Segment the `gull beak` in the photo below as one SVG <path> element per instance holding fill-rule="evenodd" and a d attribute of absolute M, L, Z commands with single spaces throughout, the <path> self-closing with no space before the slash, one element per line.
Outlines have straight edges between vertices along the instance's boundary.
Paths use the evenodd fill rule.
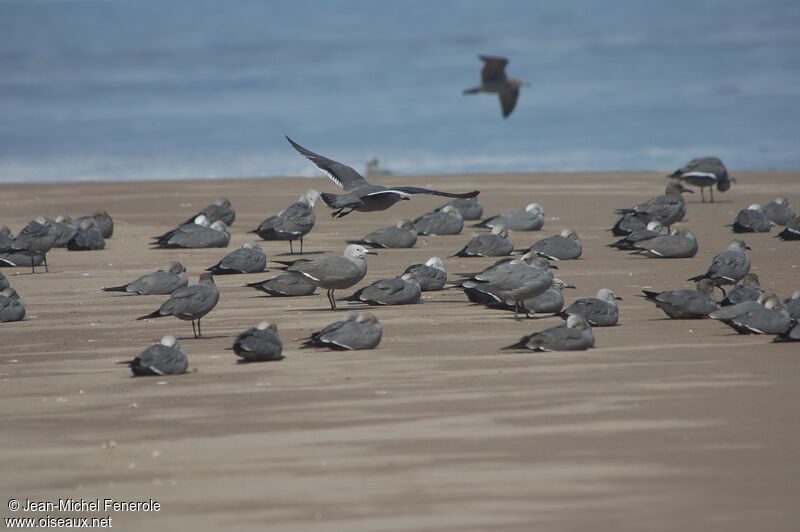
<path fill-rule="evenodd" d="M 373 255 L 378 255 L 378 253 L 374 251 L 369 250 L 369 251 L 365 252 L 368 254 Z"/>
<path fill-rule="evenodd" d="M 623 299 L 622 297 L 618 296 L 615 295 L 614 298 L 615 300 L 619 300 L 622 301 Z"/>
<path fill-rule="evenodd" d="M 578 288 L 574 285 L 566 284 L 568 285 L 564 285 L 564 288 L 574 289 Z"/>

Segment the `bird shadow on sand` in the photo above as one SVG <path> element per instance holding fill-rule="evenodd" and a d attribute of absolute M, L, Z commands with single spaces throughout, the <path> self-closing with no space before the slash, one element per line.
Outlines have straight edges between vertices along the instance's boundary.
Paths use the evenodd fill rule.
<path fill-rule="evenodd" d="M 209 340 L 227 338 L 232 338 L 235 336 L 225 335 L 215 335 L 213 336 L 203 336 L 199 338 L 191 337 L 187 336 L 183 337 L 179 337 L 176 339 L 182 341 L 195 340 L 200 340 L 198 341 Z"/>
<path fill-rule="evenodd" d="M 316 295 L 320 295 L 316 292 L 308 295 L 300 296 L 276 295 L 261 295 L 251 296 L 250 299 L 286 299 L 302 297 L 307 297 Z"/>
<path fill-rule="evenodd" d="M 291 253 L 287 252 L 278 254 L 273 254 L 272 257 L 294 257 L 298 259 L 301 259 L 309 255 L 320 255 L 330 253 L 330 251 L 324 250 L 316 251 L 303 252 L 302 254 L 298 253 Z"/>

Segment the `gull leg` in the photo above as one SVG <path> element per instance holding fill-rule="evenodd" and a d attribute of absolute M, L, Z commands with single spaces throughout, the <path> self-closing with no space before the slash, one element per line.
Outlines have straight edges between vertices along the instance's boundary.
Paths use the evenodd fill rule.
<path fill-rule="evenodd" d="M 194 321 L 195 320 L 191 320 L 191 324 L 193 329 L 193 334 L 194 338 L 197 338 L 197 334 Z"/>
<path fill-rule="evenodd" d="M 709 187 L 710 191 L 710 195 L 711 197 L 710 202 L 712 203 L 714 202 L 713 195 L 713 187 Z"/>
<path fill-rule="evenodd" d="M 49 273 L 49 270 L 47 264 L 46 257 L 46 253 L 44 253 L 43 256 L 43 260 L 45 265 L 46 273 Z"/>
<path fill-rule="evenodd" d="M 704 188 L 706 187 L 701 187 L 701 197 L 702 203 L 705 203 L 704 194 Z"/>
<path fill-rule="evenodd" d="M 303 238 L 301 235 L 300 240 L 300 253 L 302 256 L 303 252 Z"/>
<path fill-rule="evenodd" d="M 197 320 L 198 338 L 202 338 L 201 328 L 201 324 L 200 319 Z"/>
<path fill-rule="evenodd" d="M 31 263 L 32 273 L 35 273 L 34 260 L 34 258 L 32 254 L 31 257 Z"/>

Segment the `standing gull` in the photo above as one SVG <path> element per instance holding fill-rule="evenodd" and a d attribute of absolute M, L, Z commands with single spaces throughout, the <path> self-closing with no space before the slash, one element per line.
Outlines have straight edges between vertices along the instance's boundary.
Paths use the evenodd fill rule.
<path fill-rule="evenodd" d="M 316 222 L 314 208 L 320 196 L 316 190 L 310 189 L 303 194 L 298 200 L 277 214 L 264 219 L 257 228 L 248 232 L 258 234 L 263 240 L 288 240 L 290 245 L 290 253 L 293 254 L 293 240 L 300 240 L 300 254 L 303 254 L 303 237 L 313 229 Z"/>
<path fill-rule="evenodd" d="M 686 206 L 682 194 L 686 192 L 693 193 L 691 190 L 684 187 L 678 182 L 670 182 L 665 189 L 665 194 L 651 198 L 642 203 L 630 208 L 618 209 L 615 212 L 622 215 L 629 214 L 634 215 L 644 222 L 657 221 L 668 228 L 674 223 L 682 220 L 686 213 Z"/>
<path fill-rule="evenodd" d="M 713 295 L 714 283 L 706 278 L 697 283 L 696 289 L 683 289 L 657 292 L 642 290 L 646 299 L 652 302 L 668 316 L 674 319 L 698 319 L 705 318 L 717 309 L 716 302 Z"/>
<path fill-rule="evenodd" d="M 560 234 L 547 237 L 536 242 L 527 250 L 550 260 L 567 260 L 578 259 L 582 253 L 582 241 L 578 234 L 572 229 L 563 229 Z"/>
<path fill-rule="evenodd" d="M 510 255 L 513 249 L 513 245 L 508 238 L 508 232 L 503 225 L 497 225 L 492 228 L 492 232 L 488 234 L 482 234 L 471 238 L 465 246 L 452 256 L 467 257 L 491 257 L 506 256 Z"/>
<path fill-rule="evenodd" d="M 371 247 L 390 248 L 411 248 L 416 244 L 418 235 L 415 225 L 409 219 L 402 219 L 394 226 L 383 227 L 369 233 L 362 240 L 347 241 L 348 243 L 355 244 L 367 245 Z"/>
<path fill-rule="evenodd" d="M 255 362 L 278 361 L 283 359 L 282 351 L 283 345 L 277 333 L 277 326 L 267 321 L 263 321 L 256 327 L 250 328 L 237 335 L 232 348 L 236 355 L 240 357 L 243 362 Z"/>
<path fill-rule="evenodd" d="M 169 299 L 162 304 L 157 310 L 147 315 L 138 317 L 137 320 L 141 320 L 169 316 L 173 316 L 186 321 L 191 321 L 195 338 L 202 338 L 200 320 L 215 307 L 219 299 L 219 291 L 214 282 L 212 274 L 208 272 L 202 272 L 199 278 L 199 283 L 181 288 L 172 293 Z M 198 324 L 195 330 L 195 320 Z"/>
<path fill-rule="evenodd" d="M 159 343 L 148 347 L 137 357 L 129 361 L 119 362 L 119 364 L 128 364 L 134 376 L 156 376 L 182 374 L 187 372 L 188 366 L 188 358 L 173 335 L 165 335 Z"/>
<path fill-rule="evenodd" d="M 322 193 L 321 197 L 330 208 L 335 210 L 331 215 L 336 218 L 344 216 L 355 210 L 362 212 L 378 211 L 387 209 L 401 200 L 409 200 L 411 195 L 426 194 L 457 198 L 470 198 L 479 195 L 479 190 L 466 193 L 451 193 L 411 186 L 387 187 L 369 184 L 365 178 L 352 168 L 303 148 L 287 136 L 286 138 L 295 149 L 329 175 L 330 179 L 343 188 L 345 193 L 341 194 Z"/>
<path fill-rule="evenodd" d="M 267 257 L 259 244 L 253 241 L 248 241 L 243 244 L 241 248 L 235 250 L 224 257 L 216 264 L 206 269 L 215 275 L 226 274 L 234 274 L 257 273 L 265 271 L 267 262 Z"/>
<path fill-rule="evenodd" d="M 291 262 L 275 261 L 285 265 L 285 269 L 288 273 L 300 276 L 315 286 L 327 289 L 327 295 L 332 310 L 337 311 L 334 295 L 335 289 L 344 289 L 352 287 L 363 279 L 367 271 L 367 262 L 363 257 L 368 254 L 375 255 L 378 254 L 359 245 L 351 244 L 346 247 L 342 256 L 333 256 L 314 259 L 301 259 Z"/>
<path fill-rule="evenodd" d="M 142 295 L 168 295 L 178 289 L 188 285 L 188 278 L 186 267 L 180 262 L 173 261 L 169 263 L 165 269 L 155 271 L 126 284 L 118 286 L 101 288 L 103 291 L 124 292 Z"/>
<path fill-rule="evenodd" d="M 729 284 L 735 284 L 744 278 L 750 269 L 750 259 L 746 251 L 750 249 L 742 239 L 734 239 L 729 245 L 726 251 L 716 255 L 705 273 L 688 279 L 690 281 L 698 281 L 704 278 L 710 279 L 718 286 Z"/>
<path fill-rule="evenodd" d="M 381 305 L 385 306 L 396 305 L 416 304 L 420 301 L 421 295 L 421 290 L 420 285 L 416 278 L 410 273 L 404 273 L 400 277 L 379 280 L 357 291 L 352 295 L 346 298 L 347 301 L 362 302 L 374 305 Z"/>
<path fill-rule="evenodd" d="M 508 231 L 538 231 L 544 226 L 544 209 L 539 203 L 531 203 L 521 210 L 511 210 L 505 211 L 498 215 L 487 218 L 472 227 L 484 227 L 491 228 L 497 225 L 504 225 Z"/>
<path fill-rule="evenodd" d="M 324 347 L 334 350 L 354 350 L 373 349 L 380 343 L 382 336 L 382 328 L 378 320 L 373 314 L 366 312 L 350 313 L 346 320 L 334 322 L 320 331 L 313 333 L 303 344 L 301 348 L 318 347 Z"/>
<path fill-rule="evenodd" d="M 563 289 L 568 288 L 574 289 L 575 287 L 558 278 L 554 278 L 551 287 L 539 295 L 521 302 L 521 307 L 528 315 L 531 313 L 544 313 L 551 314 L 560 312 L 563 308 L 564 304 Z M 482 288 L 464 289 L 470 301 L 481 304 L 492 309 L 514 311 L 514 305 L 502 299 L 488 289 Z"/>
<path fill-rule="evenodd" d="M 481 92 L 496 93 L 499 95 L 503 117 L 507 118 L 515 108 L 517 101 L 520 87 L 527 83 L 517 78 L 508 77 L 505 72 L 505 68 L 508 63 L 508 59 L 503 57 L 483 55 L 478 56 L 483 62 L 483 66 L 481 72 L 481 82 L 478 86 L 464 90 L 462 94 L 473 94 Z"/>
<path fill-rule="evenodd" d="M 570 315 L 565 324 L 522 337 L 520 341 L 502 349 L 528 349 L 534 351 L 566 351 L 585 350 L 594 346 L 595 340 L 590 325 L 585 318 L 579 315 Z"/>
<path fill-rule="evenodd" d="M 615 300 L 623 300 L 608 288 L 602 288 L 598 292 L 595 298 L 582 298 L 577 300 L 559 314 L 562 317 L 567 320 L 570 315 L 580 314 L 593 326 L 603 327 L 617 325 L 619 317 L 619 311 Z"/>
<path fill-rule="evenodd" d="M 277 297 L 290 297 L 312 295 L 317 287 L 304 277 L 291 274 L 282 274 L 267 280 L 246 284 L 245 286 L 250 287 L 263 292 L 270 296 Z"/>
<path fill-rule="evenodd" d="M 404 270 L 403 274 L 411 274 L 416 278 L 422 291 L 434 291 L 441 290 L 444 286 L 447 280 L 447 274 L 445 266 L 442 260 L 438 257 L 432 257 L 424 264 L 414 264 L 408 267 Z"/>
<path fill-rule="evenodd" d="M 4 249 L 0 249 L 0 252 L 23 255 L 29 257 L 32 273 L 35 273 L 35 267 L 34 259 L 40 257 L 45 266 L 46 272 L 49 272 L 46 259 L 46 255 L 49 250 L 53 248 L 56 238 L 56 230 L 54 224 L 49 218 L 43 217 L 38 217 L 37 219 L 28 223 L 19 233 L 12 243 Z"/>
<path fill-rule="evenodd" d="M 446 206 L 442 208 L 425 214 L 415 219 L 413 224 L 418 234 L 425 235 L 452 235 L 459 234 L 463 228 L 463 219 L 459 211 L 455 208 L 451 206 Z"/>
<path fill-rule="evenodd" d="M 705 202 L 704 195 L 704 188 L 709 188 L 711 196 L 709 201 L 714 202 L 713 195 L 713 185 L 721 192 L 727 191 L 735 180 L 729 177 L 726 168 L 720 159 L 715 157 L 706 157 L 693 159 L 685 166 L 679 169 L 666 177 L 671 178 L 678 179 L 692 185 L 700 187 L 702 202 Z"/>

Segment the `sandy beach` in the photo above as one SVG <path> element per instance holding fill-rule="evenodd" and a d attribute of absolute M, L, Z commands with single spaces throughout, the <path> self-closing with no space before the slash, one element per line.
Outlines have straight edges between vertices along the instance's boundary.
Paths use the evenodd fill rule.
<path fill-rule="evenodd" d="M 135 321 L 158 307 L 166 296 L 134 296 L 100 292 L 101 287 L 123 284 L 177 259 L 187 265 L 192 284 L 200 272 L 255 235 L 245 233 L 310 189 L 337 191 L 325 177 L 68 184 L 0 185 L 0 222 L 16 233 L 36 215 L 84 215 L 102 207 L 115 219 L 115 232 L 102 252 L 74 252 L 58 249 L 47 255 L 51 273 L 31 275 L 29 268 L 1 268 L 28 305 L 26 321 L 0 324 L 0 399 L 4 421 L 0 449 L 3 475 L 0 517 L 111 517 L 118 530 L 478 531 L 575 530 L 658 531 L 792 531 L 800 526 L 797 494 L 800 490 L 800 344 L 773 344 L 767 336 L 742 336 L 713 320 L 671 320 L 637 294 L 686 287 L 735 236 L 728 225 L 740 208 L 785 196 L 800 209 L 800 171 L 731 172 L 738 182 L 714 203 L 701 204 L 699 191 L 689 196 L 685 225 L 698 237 L 699 253 L 692 259 L 654 260 L 609 249 L 614 210 L 662 193 L 667 180 L 657 172 L 554 174 L 447 175 L 379 178 L 376 183 L 398 183 L 456 191 L 480 189 L 485 215 L 538 202 L 546 209 L 543 231 L 510 234 L 516 249 L 571 226 L 584 238 L 583 258 L 559 263 L 558 276 L 579 288 L 565 293 L 568 302 L 609 287 L 622 297 L 619 327 L 595 329 L 596 347 L 586 352 L 541 354 L 500 351 L 523 335 L 561 323 L 554 317 L 515 321 L 510 313 L 470 306 L 461 290 L 429 292 L 419 305 L 372 309 L 383 325 L 383 341 L 376 350 L 350 353 L 300 349 L 298 340 L 345 315 L 330 311 L 324 291 L 304 298 L 269 298 L 244 285 L 280 273 L 217 276 L 221 302 L 203 321 L 204 339 L 192 339 L 191 324 L 173 318 Z M 340 254 L 347 241 L 404 217 L 412 219 L 445 203 L 427 195 L 378 213 L 356 213 L 335 221 L 324 204 L 317 205 L 317 225 L 305 240 L 305 251 Z M 150 250 L 149 237 L 168 231 L 219 196 L 228 196 L 238 212 L 227 249 Z M 436 256 L 443 257 L 450 273 L 477 271 L 495 261 L 490 258 L 451 258 L 477 229 L 467 228 L 458 236 L 420 237 L 414 249 L 378 250 L 360 287 Z M 771 233 L 743 235 L 762 284 L 786 297 L 800 287 L 800 243 L 780 241 Z M 188 375 L 134 379 L 118 361 L 131 359 L 167 333 L 178 337 L 191 362 Z M 282 362 L 241 365 L 229 349 L 236 334 L 267 318 L 277 323 L 286 358 Z M 71 499 L 159 502 L 159 512 L 13 512 L 5 507 L 10 501 Z M 288 242 L 261 242 L 270 260 L 289 252 Z"/>

